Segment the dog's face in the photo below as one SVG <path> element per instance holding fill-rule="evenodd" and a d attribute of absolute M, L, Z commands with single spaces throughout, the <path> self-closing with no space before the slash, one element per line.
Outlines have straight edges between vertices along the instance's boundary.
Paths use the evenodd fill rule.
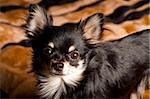
<path fill-rule="evenodd" d="M 61 94 L 62 93 L 66 93 L 66 90 L 65 85 L 67 85 L 73 87 L 78 85 L 80 80 L 81 81 L 84 77 L 83 72 L 85 71 L 87 66 L 85 64 L 85 55 L 88 51 L 89 50 L 87 46 L 90 42 L 95 42 L 99 37 L 99 35 L 101 31 L 101 24 L 103 20 L 103 15 L 101 14 L 96 14 L 90 17 L 85 20 L 78 23 L 70 23 L 60 26 L 53 26 L 53 21 L 52 17 L 48 16 L 45 10 L 44 10 L 38 6 L 32 6 L 29 13 L 30 13 L 28 22 L 27 26 L 28 37 L 31 41 L 32 42 L 33 54 L 33 70 L 39 75 L 39 79 L 40 83 L 39 85 L 41 89 L 40 92 L 42 96 L 47 97 L 53 97 L 58 98 Z"/>

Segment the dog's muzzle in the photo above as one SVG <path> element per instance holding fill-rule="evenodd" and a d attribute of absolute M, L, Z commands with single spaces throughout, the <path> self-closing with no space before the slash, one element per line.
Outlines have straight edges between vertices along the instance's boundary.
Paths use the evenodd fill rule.
<path fill-rule="evenodd" d="M 52 63 L 53 71 L 51 72 L 55 75 L 62 75 L 62 73 L 64 65 L 63 63 Z"/>

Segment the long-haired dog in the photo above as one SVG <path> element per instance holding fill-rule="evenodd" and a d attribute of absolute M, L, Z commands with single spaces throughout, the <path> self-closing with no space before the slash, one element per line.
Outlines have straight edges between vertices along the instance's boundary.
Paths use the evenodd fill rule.
<path fill-rule="evenodd" d="M 107 42 L 98 42 L 98 40 L 101 36 L 102 26 L 104 18 L 102 14 L 95 14 L 77 23 L 71 23 L 65 24 L 61 26 L 53 26 L 53 18 L 46 13 L 46 11 L 38 6 L 31 6 L 29 13 L 29 19 L 27 25 L 28 37 L 31 43 L 33 50 L 33 68 L 34 72 L 38 75 L 38 79 L 39 95 L 44 98 L 57 99 L 63 98 L 78 99 L 88 98 L 89 99 L 112 99 L 110 98 L 126 99 L 130 98 L 130 94 L 138 88 L 141 84 L 140 81 L 145 83 L 148 79 L 149 74 L 149 39 L 148 37 L 150 30 L 145 30 L 123 38 L 115 41 Z"/>

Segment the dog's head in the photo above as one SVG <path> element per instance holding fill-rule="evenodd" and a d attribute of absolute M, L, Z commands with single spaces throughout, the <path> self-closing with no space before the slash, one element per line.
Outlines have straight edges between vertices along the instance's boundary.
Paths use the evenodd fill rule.
<path fill-rule="evenodd" d="M 83 78 L 83 72 L 84 72 L 86 68 L 85 63 L 85 55 L 89 49 L 88 49 L 87 45 L 92 42 L 94 42 L 99 39 L 99 38 L 102 28 L 103 15 L 101 14 L 95 14 L 91 16 L 84 20 L 77 23 L 71 23 L 65 24 L 61 26 L 53 26 L 53 18 L 46 13 L 46 11 L 38 6 L 31 6 L 29 13 L 29 19 L 27 25 L 28 38 L 30 39 L 32 43 L 33 53 L 33 69 L 39 76 L 40 85 L 39 83 L 41 90 L 40 89 L 42 96 L 47 97 L 55 97 L 55 98 L 60 96 L 62 92 L 66 93 L 65 85 L 71 86 L 73 87 L 78 85 L 79 83 Z"/>

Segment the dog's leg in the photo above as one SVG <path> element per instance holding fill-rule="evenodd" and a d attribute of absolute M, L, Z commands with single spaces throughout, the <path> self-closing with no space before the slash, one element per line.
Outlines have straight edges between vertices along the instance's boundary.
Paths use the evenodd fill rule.
<path fill-rule="evenodd" d="M 147 70 L 144 77 L 142 79 L 140 83 L 137 88 L 137 91 L 132 93 L 130 97 L 130 99 L 148 99 L 143 97 L 145 97 L 145 94 L 146 90 L 150 90 L 150 77 L 149 70 Z M 147 96 L 149 99 L 150 95 Z"/>
<path fill-rule="evenodd" d="M 146 90 L 150 90 L 150 74 L 148 73 L 142 79 L 137 89 L 137 95 L 138 95 L 139 99 L 143 99 L 144 95 L 145 95 Z M 150 95 L 148 96 L 149 97 Z M 149 72 L 149 71 L 148 71 Z"/>

